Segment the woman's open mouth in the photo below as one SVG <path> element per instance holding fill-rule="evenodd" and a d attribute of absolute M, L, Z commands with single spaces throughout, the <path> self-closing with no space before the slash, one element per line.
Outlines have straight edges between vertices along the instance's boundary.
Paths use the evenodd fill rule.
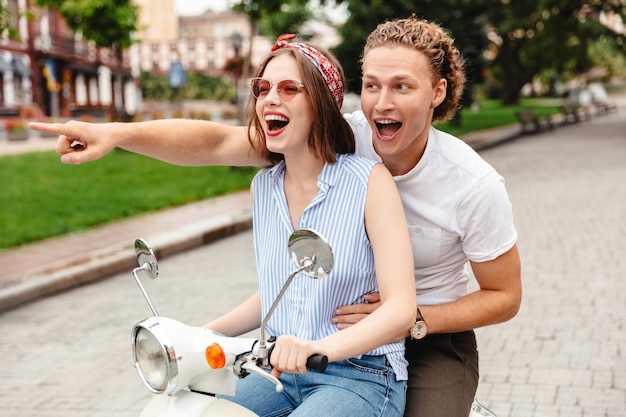
<path fill-rule="evenodd" d="M 268 132 L 277 132 L 284 128 L 289 122 L 289 119 L 286 117 L 274 114 L 272 115 L 266 115 L 265 118 L 266 123 Z"/>

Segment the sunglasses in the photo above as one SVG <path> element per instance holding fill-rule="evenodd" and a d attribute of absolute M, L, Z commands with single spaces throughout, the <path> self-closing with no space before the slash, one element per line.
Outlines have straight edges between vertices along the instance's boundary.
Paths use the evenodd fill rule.
<path fill-rule="evenodd" d="M 283 80 L 275 84 L 277 88 L 277 92 L 281 100 L 288 101 L 294 98 L 304 86 L 300 80 Z M 274 85 L 268 80 L 261 78 L 253 78 L 250 82 L 252 94 L 258 99 L 263 99 L 267 96 Z"/>

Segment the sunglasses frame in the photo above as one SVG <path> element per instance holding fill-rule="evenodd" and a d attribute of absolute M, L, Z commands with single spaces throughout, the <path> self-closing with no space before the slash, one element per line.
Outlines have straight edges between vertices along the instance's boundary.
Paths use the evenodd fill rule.
<path fill-rule="evenodd" d="M 251 94 L 257 99 L 264 99 L 271 90 L 272 88 L 276 87 L 278 95 L 282 101 L 289 101 L 293 99 L 303 88 L 306 88 L 302 81 L 295 79 L 287 79 L 281 80 L 275 84 L 272 83 L 268 80 L 261 77 L 255 77 L 250 80 Z M 261 94 L 257 95 L 255 92 L 255 83 L 261 82 L 259 81 L 264 81 L 268 83 L 270 88 L 265 94 Z M 295 93 L 288 92 L 284 89 L 285 85 L 282 83 L 290 82 L 297 86 L 297 89 Z"/>

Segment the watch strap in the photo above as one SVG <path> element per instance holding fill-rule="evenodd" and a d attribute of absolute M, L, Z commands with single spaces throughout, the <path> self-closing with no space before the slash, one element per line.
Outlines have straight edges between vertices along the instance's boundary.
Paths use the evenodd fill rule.
<path fill-rule="evenodd" d="M 425 321 L 419 309 L 419 307 L 417 307 L 416 312 L 416 322 L 419 321 Z"/>

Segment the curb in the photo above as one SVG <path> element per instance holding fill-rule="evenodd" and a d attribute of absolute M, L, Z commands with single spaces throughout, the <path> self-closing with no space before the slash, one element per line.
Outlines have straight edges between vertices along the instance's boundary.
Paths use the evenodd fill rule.
<path fill-rule="evenodd" d="M 55 270 L 47 274 L 31 276 L 24 280 L 0 289 L 0 312 L 5 311 L 35 300 L 107 278 L 118 273 L 131 270 L 137 266 L 137 262 L 132 244 L 106 248 L 96 254 L 92 253 L 82 258 L 78 257 L 66 263 L 55 266 Z M 252 228 L 252 211 L 221 216 L 179 228 L 173 231 L 163 233 L 150 239 L 150 243 L 154 248 L 156 255 L 160 259 L 206 244 L 213 242 L 248 229 Z"/>

